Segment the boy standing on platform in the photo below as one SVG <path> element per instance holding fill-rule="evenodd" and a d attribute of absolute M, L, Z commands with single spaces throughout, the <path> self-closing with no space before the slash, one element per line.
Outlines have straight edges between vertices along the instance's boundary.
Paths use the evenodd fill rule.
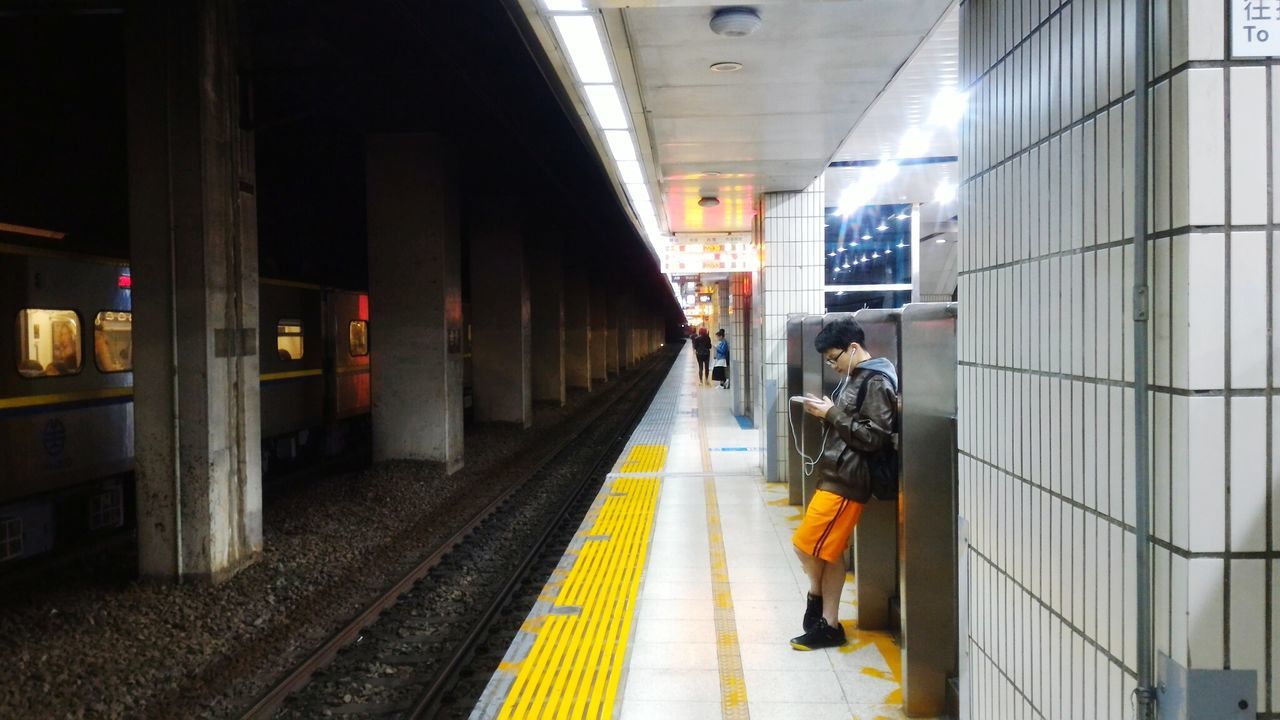
<path fill-rule="evenodd" d="M 791 640 L 792 647 L 802 651 L 844 645 L 846 638 L 837 616 L 846 575 L 844 553 L 864 505 L 872 497 L 871 456 L 892 442 L 898 409 L 896 368 L 888 360 L 872 357 L 865 348 L 865 331 L 851 318 L 841 318 L 826 325 L 815 339 L 815 349 L 824 356 L 824 362 L 837 371 L 844 380 L 838 387 L 835 399 L 806 395 L 804 410 L 824 420 L 824 444 L 815 469 L 820 483 L 792 540 L 810 583 L 802 635 Z"/>

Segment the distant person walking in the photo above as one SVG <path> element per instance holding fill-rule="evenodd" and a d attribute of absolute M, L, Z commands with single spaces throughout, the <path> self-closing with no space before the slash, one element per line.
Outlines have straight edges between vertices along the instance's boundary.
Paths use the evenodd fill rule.
<path fill-rule="evenodd" d="M 711 347 L 711 342 L 706 328 L 700 328 L 692 343 L 699 369 L 699 384 L 706 384 L 707 382 L 710 359 Z"/>
<path fill-rule="evenodd" d="M 728 388 L 728 380 L 729 346 L 725 337 L 725 330 L 722 328 L 717 331 L 716 336 L 718 340 L 715 349 L 715 355 L 712 366 L 712 380 L 719 383 L 718 387 L 722 389 Z"/>

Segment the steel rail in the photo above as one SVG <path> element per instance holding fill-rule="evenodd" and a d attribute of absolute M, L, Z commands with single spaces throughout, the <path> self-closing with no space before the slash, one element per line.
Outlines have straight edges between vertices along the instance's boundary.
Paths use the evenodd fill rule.
<path fill-rule="evenodd" d="M 542 555 L 551 539 L 557 532 L 571 510 L 591 488 L 594 479 L 599 477 L 603 466 L 607 467 L 621 450 L 625 448 L 629 436 L 648 407 L 648 403 L 638 403 L 623 423 L 624 431 L 600 453 L 589 470 L 585 472 L 578 486 L 556 516 L 549 522 L 541 535 L 511 574 L 506 583 L 453 654 L 427 690 L 418 698 L 405 717 L 410 720 L 429 717 L 439 707 L 444 695 L 456 681 L 460 672 L 470 660 L 476 647 L 492 628 L 493 620 L 510 600 L 530 569 Z M 636 381 L 637 385 L 656 369 L 650 368 Z"/>
<path fill-rule="evenodd" d="M 595 425 L 596 421 L 653 372 L 651 368 L 638 376 L 610 402 L 594 410 L 573 432 L 565 434 L 537 459 L 518 481 L 487 505 L 428 556 L 299 664 L 241 715 L 242 720 L 263 720 L 272 716 L 288 697 L 304 687 L 316 672 L 331 663 L 340 651 L 357 640 L 363 631 L 377 620 L 379 616 L 441 562 L 473 532 L 567 447 Z"/>

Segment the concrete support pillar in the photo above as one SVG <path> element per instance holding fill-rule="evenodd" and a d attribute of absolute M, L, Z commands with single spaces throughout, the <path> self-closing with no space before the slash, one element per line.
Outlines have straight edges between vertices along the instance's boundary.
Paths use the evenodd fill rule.
<path fill-rule="evenodd" d="M 531 240 L 526 246 L 530 283 L 531 305 L 533 398 L 537 401 L 563 406 L 566 400 L 565 313 L 565 279 L 562 261 L 562 244 L 559 236 L 544 236 Z"/>
<path fill-rule="evenodd" d="M 565 275 L 565 354 L 565 382 L 568 387 L 588 390 L 592 390 L 592 336 L 591 285 L 585 272 L 577 268 L 569 268 Z"/>
<path fill-rule="evenodd" d="M 514 423 L 524 428 L 532 425 L 532 352 L 530 291 L 523 236 L 520 230 L 518 214 L 478 208 L 471 220 L 470 251 L 471 312 L 473 316 L 472 359 L 474 390 L 474 415 L 477 421 Z M 511 205 L 500 201 L 499 206 Z"/>
<path fill-rule="evenodd" d="M 619 344 L 618 354 L 620 371 L 625 371 L 634 365 L 633 356 L 633 346 L 632 317 L 629 298 L 625 295 L 620 295 L 618 299 L 619 317 Z"/>
<path fill-rule="evenodd" d="M 223 580 L 254 561 L 262 551 L 262 520 L 258 332 L 258 265 L 253 137 L 239 127 L 235 2 L 224 0 L 173 3 L 156 1 L 131 4 L 128 15 L 128 146 L 132 272 L 136 280 L 134 295 L 135 456 L 140 574 L 145 577 Z"/>
<path fill-rule="evenodd" d="M 621 314 L 623 304 L 619 302 L 619 297 L 615 292 L 606 292 L 607 305 L 608 337 L 606 341 L 606 357 L 608 373 L 615 376 L 619 375 L 624 366 L 622 348 L 623 350 L 622 331 L 625 326 Z"/>
<path fill-rule="evenodd" d="M 590 281 L 590 309 L 589 313 L 590 329 L 590 374 L 593 385 L 606 382 L 608 378 L 609 368 L 607 346 L 611 337 L 609 329 L 607 291 L 606 285 L 594 276 Z"/>
<path fill-rule="evenodd" d="M 462 334 L 460 209 L 456 184 L 457 164 L 451 139 L 436 134 L 389 134 L 369 136 L 366 145 L 370 299 L 377 342 L 372 345 L 371 376 L 374 461 L 406 459 L 440 462 L 450 474 L 463 466 Z"/>

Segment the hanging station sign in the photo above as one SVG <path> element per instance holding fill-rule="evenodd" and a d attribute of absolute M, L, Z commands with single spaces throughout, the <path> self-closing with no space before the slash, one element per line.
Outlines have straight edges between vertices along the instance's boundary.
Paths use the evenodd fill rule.
<path fill-rule="evenodd" d="M 720 272 L 749 272 L 758 270 L 759 260 L 756 249 L 748 237 L 722 237 L 699 239 L 676 238 L 667 246 L 661 269 L 664 273 L 677 274 L 713 273 Z"/>
<path fill-rule="evenodd" d="M 1280 56 L 1280 0 L 1231 0 L 1231 56 L 1237 58 L 1262 57 L 1273 57 Z"/>

